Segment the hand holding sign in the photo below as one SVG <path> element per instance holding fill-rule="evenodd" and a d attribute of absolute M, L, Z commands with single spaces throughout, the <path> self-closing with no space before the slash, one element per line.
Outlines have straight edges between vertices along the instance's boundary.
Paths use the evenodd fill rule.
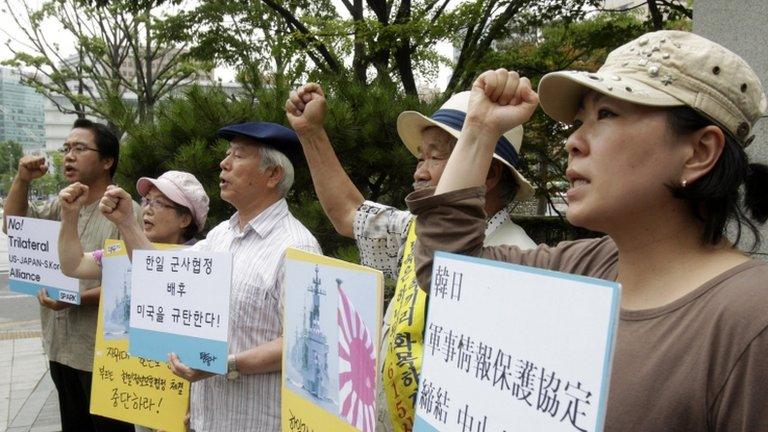
<path fill-rule="evenodd" d="M 30 155 L 20 158 L 18 166 L 18 178 L 25 182 L 30 182 L 35 179 L 42 177 L 47 172 L 48 168 L 45 162 L 45 156 L 41 155 Z"/>
<path fill-rule="evenodd" d="M 89 190 L 88 186 L 78 182 L 76 182 L 59 191 L 59 201 L 63 212 L 72 214 L 78 212 L 85 203 Z"/>
<path fill-rule="evenodd" d="M 37 297 L 39 302 L 41 306 L 48 308 L 55 311 L 59 311 L 70 307 L 71 304 L 55 300 L 48 296 L 46 290 L 43 288 L 38 292 Z"/>
<path fill-rule="evenodd" d="M 168 360 L 170 365 L 171 371 L 177 376 L 187 380 L 187 381 L 194 382 L 211 377 L 215 374 L 190 368 L 183 363 L 175 353 L 170 353 L 168 356 Z"/>
<path fill-rule="evenodd" d="M 130 224 L 134 216 L 133 212 L 131 196 L 124 190 L 118 186 L 110 185 L 107 189 L 99 204 L 99 209 L 106 218 L 118 226 Z"/>

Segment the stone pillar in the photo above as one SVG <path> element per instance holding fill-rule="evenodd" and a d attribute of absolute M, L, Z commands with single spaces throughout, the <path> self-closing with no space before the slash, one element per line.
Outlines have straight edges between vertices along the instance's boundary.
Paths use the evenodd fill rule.
<path fill-rule="evenodd" d="M 724 46 L 744 58 L 759 76 L 764 88 L 768 89 L 768 0 L 737 0 L 733 1 L 713 0 L 695 0 L 693 7 L 693 31 Z M 751 161 L 768 164 L 768 114 L 757 123 L 755 130 L 755 141 L 746 149 Z M 762 245 L 756 252 L 756 256 L 768 261 L 768 223 L 761 228 Z M 745 236 L 741 244 L 742 249 L 746 250 L 752 246 L 752 236 Z"/>

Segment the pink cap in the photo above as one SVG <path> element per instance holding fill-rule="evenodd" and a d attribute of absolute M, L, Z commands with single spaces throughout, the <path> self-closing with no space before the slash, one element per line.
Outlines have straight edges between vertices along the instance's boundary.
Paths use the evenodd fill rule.
<path fill-rule="evenodd" d="M 209 207 L 209 199 L 201 183 L 197 180 L 195 176 L 189 173 L 180 171 L 167 171 L 156 179 L 145 177 L 140 178 L 137 182 L 136 187 L 141 196 L 145 196 L 153 185 L 170 200 L 189 209 L 196 223 L 198 232 L 202 231 L 206 220 Z"/>

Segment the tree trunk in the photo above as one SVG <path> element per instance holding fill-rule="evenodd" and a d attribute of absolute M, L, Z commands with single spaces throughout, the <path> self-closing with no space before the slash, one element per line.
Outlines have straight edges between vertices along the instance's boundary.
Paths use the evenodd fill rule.
<path fill-rule="evenodd" d="M 153 110 L 155 102 L 154 88 L 155 83 L 153 57 L 152 52 L 152 47 L 150 18 L 150 9 L 148 6 L 145 12 L 146 21 L 145 26 L 145 75 L 144 73 L 145 83 L 144 87 L 145 95 L 144 99 L 145 103 L 144 112 L 141 121 L 148 122 L 153 122 Z M 159 66 L 161 69 L 167 53 L 160 51 Z"/>
<path fill-rule="evenodd" d="M 654 30 L 663 30 L 663 18 L 662 14 L 657 5 L 656 0 L 647 0 L 648 9 L 651 17 Z"/>
<path fill-rule="evenodd" d="M 406 35 L 401 40 L 396 49 L 395 54 L 395 59 L 403 87 L 406 94 L 417 96 L 417 91 L 411 60 L 411 49 L 410 36 Z M 395 22 L 397 24 L 403 24 L 408 23 L 411 19 L 411 0 L 401 0 L 400 6 L 398 10 Z"/>
<path fill-rule="evenodd" d="M 367 63 L 365 59 L 366 52 L 365 49 L 365 41 L 362 35 L 360 34 L 361 28 L 364 24 L 363 4 L 363 0 L 354 0 L 352 15 L 355 24 L 353 64 L 353 72 L 355 80 L 361 83 L 366 83 L 367 79 Z"/>

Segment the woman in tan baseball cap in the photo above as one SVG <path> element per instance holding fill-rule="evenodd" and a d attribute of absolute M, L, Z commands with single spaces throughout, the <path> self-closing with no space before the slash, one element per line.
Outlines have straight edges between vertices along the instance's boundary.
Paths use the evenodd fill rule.
<path fill-rule="evenodd" d="M 768 166 L 749 162 L 744 148 L 753 142 L 753 127 L 768 105 L 758 77 L 743 59 L 718 44 L 688 32 L 662 31 L 647 34 L 613 51 L 597 73 L 567 71 L 548 74 L 541 80 L 538 96 L 527 79 L 502 69 L 483 73 L 474 84 L 466 123 L 436 190 L 415 191 L 406 200 L 417 221 L 417 272 L 421 288 L 429 289 L 433 251 L 443 250 L 618 281 L 622 284 L 621 308 L 605 423 L 605 431 L 768 431 L 768 265 L 739 251 L 725 234 L 728 225 L 737 240 L 745 230 L 760 239 L 756 227 L 768 219 Z M 483 248 L 482 173 L 486 172 L 498 132 L 526 122 L 540 100 L 545 113 L 574 127 L 564 146 L 568 153 L 568 219 L 572 224 L 608 234 L 601 238 L 575 241 L 524 251 L 512 246 Z M 545 311 L 555 316 L 566 311 Z"/>

